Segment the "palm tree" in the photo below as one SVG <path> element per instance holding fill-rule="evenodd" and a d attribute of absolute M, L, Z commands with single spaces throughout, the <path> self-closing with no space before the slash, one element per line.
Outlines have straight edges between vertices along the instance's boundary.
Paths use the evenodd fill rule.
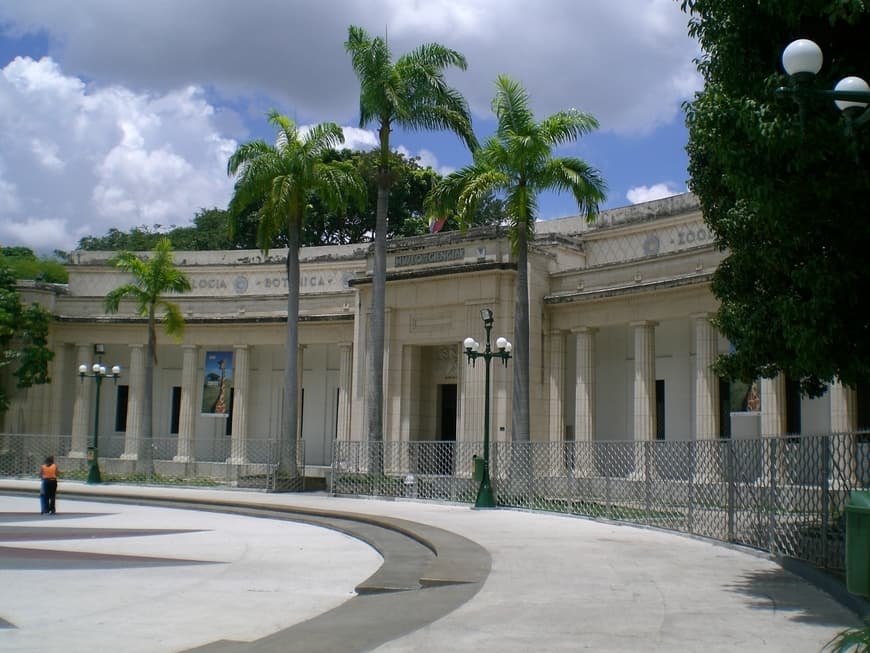
<path fill-rule="evenodd" d="M 297 477 L 298 401 L 298 326 L 300 275 L 299 254 L 301 232 L 312 194 L 333 210 L 340 210 L 346 203 L 348 196 L 364 200 L 366 187 L 349 161 L 329 161 L 327 154 L 345 141 L 341 128 L 333 123 L 321 123 L 302 133 L 292 120 L 272 109 L 267 119 L 278 131 L 274 146 L 258 140 L 241 145 L 228 161 L 228 175 L 236 177 L 233 196 L 228 207 L 231 216 L 238 217 L 257 207 L 257 244 L 266 254 L 277 236 L 286 229 L 288 246 L 287 261 L 288 288 L 287 309 L 288 323 L 284 391 L 284 405 L 279 452 L 279 474 L 291 482 Z"/>
<path fill-rule="evenodd" d="M 360 128 L 374 122 L 378 127 L 380 161 L 377 179 L 378 192 L 375 231 L 369 355 L 366 394 L 368 439 L 372 442 L 383 442 L 383 380 L 387 220 L 389 193 L 394 180 L 391 172 L 390 133 L 395 125 L 407 130 L 434 129 L 454 131 L 472 151 L 477 147 L 467 103 L 460 93 L 447 85 L 444 76 L 445 69 L 453 66 L 465 70 L 467 66 L 465 58 L 459 53 L 436 43 L 424 44 L 394 61 L 385 39 L 371 37 L 360 27 L 350 26 L 345 46 L 360 83 Z"/>
<path fill-rule="evenodd" d="M 493 192 L 502 198 L 517 262 L 517 278 L 515 306 L 512 440 L 528 441 L 530 437 L 529 382 L 529 344 L 528 243 L 534 236 L 538 194 L 546 190 L 567 191 L 573 195 L 579 210 L 589 220 L 594 219 L 607 188 L 597 170 L 578 158 L 552 156 L 553 149 L 561 144 L 573 141 L 596 128 L 599 124 L 591 115 L 574 109 L 556 113 L 537 123 L 531 109 L 529 96 L 519 83 L 503 75 L 498 77 L 492 107 L 498 121 L 497 131 L 474 155 L 473 163 L 445 177 L 430 196 L 430 210 L 440 215 L 453 210 L 462 225 L 468 224 L 482 200 Z"/>
<path fill-rule="evenodd" d="M 111 291 L 105 298 L 105 307 L 108 313 L 117 313 L 122 299 L 129 297 L 136 303 L 136 311 L 139 316 L 147 318 L 148 341 L 146 350 L 144 390 L 143 394 L 144 412 L 142 416 L 141 431 L 138 442 L 137 467 L 139 472 L 150 476 L 153 472 L 153 459 L 151 441 L 153 434 L 153 386 L 154 368 L 157 363 L 156 346 L 157 311 L 162 309 L 166 332 L 177 339 L 182 335 L 185 323 L 178 305 L 163 298 L 166 293 L 183 293 L 191 290 L 190 280 L 174 264 L 170 239 L 162 237 L 152 251 L 152 256 L 144 259 L 131 252 L 121 252 L 112 261 L 115 267 L 133 275 L 133 281 Z"/>

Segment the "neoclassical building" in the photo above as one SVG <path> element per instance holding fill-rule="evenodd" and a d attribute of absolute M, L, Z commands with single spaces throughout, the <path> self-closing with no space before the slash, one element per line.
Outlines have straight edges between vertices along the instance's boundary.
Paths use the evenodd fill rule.
<path fill-rule="evenodd" d="M 852 431 L 866 418 L 866 395 L 835 384 L 821 399 L 802 398 L 785 378 L 765 379 L 749 388 L 733 386 L 714 375 L 710 363 L 730 346 L 710 322 L 718 305 L 710 290 L 710 278 L 723 256 L 714 246 L 694 195 L 688 194 L 603 212 L 591 226 L 577 217 L 539 222 L 529 256 L 532 440 L 680 440 Z M 286 275 L 284 254 L 279 249 L 266 256 L 257 251 L 176 252 L 176 261 L 191 280 L 193 291 L 176 298 L 188 323 L 181 342 L 159 333 L 154 392 L 154 435 L 158 458 L 172 464 L 243 462 L 264 457 L 280 431 L 286 338 Z M 386 441 L 481 441 L 484 404 L 483 365 L 467 366 L 461 343 L 465 337 L 484 338 L 480 309 L 491 308 L 496 319 L 492 335 L 512 339 L 516 265 L 506 233 L 490 228 L 396 240 L 388 245 L 384 428 Z M 39 301 L 52 312 L 52 384 L 17 394 L 2 423 L 2 432 L 71 435 L 69 458 L 84 457 L 94 426 L 94 384 L 79 378 L 78 366 L 98 361 L 123 369 L 117 382 L 104 381 L 99 412 L 100 455 L 121 463 L 136 458 L 142 411 L 146 325 L 127 303 L 113 316 L 104 312 L 104 295 L 129 279 L 107 264 L 110 252 L 75 252 L 67 286 L 24 285 L 25 299 Z M 372 253 L 368 244 L 303 249 L 300 315 L 301 431 L 307 467 L 330 466 L 334 441 L 364 438 Z M 492 367 L 491 425 L 495 440 L 511 439 L 511 369 L 497 364 Z"/>

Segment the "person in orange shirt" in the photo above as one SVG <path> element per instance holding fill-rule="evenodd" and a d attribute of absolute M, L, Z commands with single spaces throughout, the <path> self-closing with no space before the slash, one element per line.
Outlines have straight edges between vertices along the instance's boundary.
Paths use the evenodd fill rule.
<path fill-rule="evenodd" d="M 53 456 L 48 456 L 40 469 L 42 482 L 40 500 L 41 498 L 41 514 L 56 514 L 56 496 L 58 473 L 58 469 Z"/>

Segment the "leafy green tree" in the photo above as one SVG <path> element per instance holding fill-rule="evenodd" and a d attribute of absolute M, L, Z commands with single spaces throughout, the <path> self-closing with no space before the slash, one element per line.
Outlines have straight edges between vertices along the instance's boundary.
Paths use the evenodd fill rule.
<path fill-rule="evenodd" d="M 105 299 L 105 307 L 108 313 L 118 313 L 122 299 L 129 298 L 135 303 L 137 315 L 147 318 L 147 343 L 145 361 L 145 376 L 143 397 L 144 411 L 142 418 L 142 430 L 138 443 L 137 468 L 139 472 L 149 475 L 153 473 L 153 457 L 151 443 L 153 435 L 153 387 L 154 369 L 158 362 L 156 350 L 157 326 L 158 319 L 162 319 L 165 330 L 170 336 L 181 338 L 185 324 L 179 305 L 164 298 L 167 293 L 179 294 L 191 291 L 191 284 L 186 275 L 175 266 L 170 240 L 164 237 L 158 241 L 150 256 L 144 259 L 131 252 L 120 252 L 110 263 L 133 276 L 133 280 L 109 292 Z M 162 312 L 162 318 L 158 318 L 158 310 Z"/>
<path fill-rule="evenodd" d="M 530 438 L 529 387 L 529 331 L 528 244 L 534 237 L 538 193 L 548 190 L 566 191 L 572 194 L 580 210 L 590 221 L 597 214 L 599 203 L 604 200 L 606 186 L 597 170 L 577 157 L 553 157 L 553 150 L 559 145 L 573 141 L 596 128 L 598 123 L 591 115 L 575 110 L 558 112 L 538 122 L 529 108 L 530 100 L 522 85 L 505 76 L 499 76 L 492 108 L 498 122 L 496 134 L 475 151 L 472 164 L 449 175 L 436 187 L 431 200 L 431 209 L 438 215 L 453 211 L 463 225 L 475 214 L 480 203 L 494 193 L 503 199 L 508 221 L 509 231 L 517 258 L 517 275 L 514 330 L 513 403 L 513 439 L 522 441 Z"/>
<path fill-rule="evenodd" d="M 870 222 L 867 218 L 866 199 L 870 193 L 870 129 L 848 129 L 832 101 L 808 99 L 803 117 L 793 101 L 775 96 L 775 88 L 790 83 L 779 62 L 783 48 L 796 37 L 809 38 L 820 44 L 827 61 L 812 85 L 830 90 L 844 75 L 868 75 L 867 36 L 870 31 L 870 12 L 865 2 L 818 0 L 747 3 L 736 0 L 684 0 L 681 7 L 690 15 L 689 33 L 698 39 L 704 53 L 696 63 L 706 85 L 686 107 L 689 132 L 690 187 L 699 197 L 705 220 L 728 255 L 713 276 L 712 290 L 721 303 L 715 322 L 735 351 L 720 358 L 716 368 L 725 376 L 746 381 L 782 373 L 800 382 L 805 393 L 817 396 L 835 376 L 851 386 L 870 377 L 870 305 L 863 294 L 870 283 L 866 257 L 870 247 Z"/>
<path fill-rule="evenodd" d="M 17 290 L 15 276 L 0 262 L 0 416 L 8 409 L 10 393 L 6 386 L 8 380 L 7 369 L 12 367 L 12 376 L 15 380 L 15 386 L 20 389 L 27 388 L 37 384 L 49 383 L 48 365 L 55 355 L 46 345 L 51 317 L 47 311 L 35 303 L 25 307 Z"/>
<path fill-rule="evenodd" d="M 360 128 L 375 122 L 378 129 L 377 209 L 375 226 L 371 323 L 366 390 L 367 434 L 369 441 L 383 442 L 383 375 L 386 275 L 386 242 L 388 234 L 389 197 L 395 181 L 390 148 L 390 135 L 394 126 L 409 130 L 434 129 L 454 131 L 472 150 L 477 146 L 466 101 L 459 92 L 447 85 L 444 75 L 445 69 L 451 67 L 466 68 L 466 60 L 460 53 L 436 43 L 424 44 L 401 56 L 394 63 L 385 38 L 373 38 L 360 27 L 350 26 L 345 47 L 351 58 L 352 66 L 360 82 Z"/>
<path fill-rule="evenodd" d="M 311 128 L 303 135 L 290 119 L 273 110 L 269 114 L 269 122 L 278 130 L 275 146 L 257 140 L 241 145 L 229 159 L 228 174 L 236 177 L 234 193 L 229 206 L 229 213 L 236 216 L 249 211 L 251 206 L 258 205 L 257 245 L 266 253 L 273 245 L 274 237 L 282 231 L 287 234 L 288 253 L 287 258 L 288 292 L 287 308 L 288 324 L 284 389 L 284 410 L 280 446 L 279 469 L 282 475 L 292 479 L 298 476 L 296 463 L 298 404 L 298 323 L 300 284 L 299 248 L 303 225 L 309 209 L 309 200 L 312 193 L 333 210 L 339 210 L 350 197 L 362 201 L 366 190 L 352 165 L 345 161 L 327 161 L 328 152 L 344 141 L 342 129 L 334 123 L 322 123 Z"/>
<path fill-rule="evenodd" d="M 54 257 L 37 257 L 33 250 L 25 247 L 1 247 L 0 252 L 0 267 L 5 267 L 9 269 L 14 278 L 41 281 L 52 283 L 67 283 L 68 275 L 62 261 L 58 255 L 63 253 L 56 252 Z"/>
<path fill-rule="evenodd" d="M 199 210 L 194 217 L 192 225 L 179 227 L 173 226 L 166 230 L 160 225 L 147 226 L 143 225 L 131 228 L 127 233 L 112 227 L 105 236 L 88 236 L 81 238 L 78 245 L 79 249 L 93 251 L 151 251 L 162 237 L 169 238 L 174 250 L 217 250 L 241 248 L 231 237 L 230 216 L 226 210 L 212 208 Z"/>
<path fill-rule="evenodd" d="M 161 225 L 148 226 L 142 225 L 131 228 L 129 232 L 125 232 L 113 227 L 103 236 L 87 236 L 80 239 L 78 245 L 78 249 L 90 251 L 150 251 L 156 246 L 160 239 L 166 235 L 159 231 Z"/>

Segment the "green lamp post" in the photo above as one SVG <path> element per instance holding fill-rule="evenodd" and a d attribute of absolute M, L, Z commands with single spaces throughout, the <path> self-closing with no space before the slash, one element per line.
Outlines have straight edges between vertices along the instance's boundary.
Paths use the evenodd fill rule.
<path fill-rule="evenodd" d="M 99 412 L 101 385 L 103 380 L 108 378 L 117 381 L 121 372 L 120 366 L 114 365 L 109 372 L 101 361 L 92 365 L 90 374 L 88 370 L 88 365 L 83 363 L 79 366 L 78 371 L 82 384 L 85 378 L 93 378 L 96 385 L 93 437 L 93 446 L 88 450 L 89 468 L 87 479 L 87 484 L 98 484 L 102 482 L 98 459 Z M 103 353 L 99 345 L 94 348 L 99 353 Z"/>
<path fill-rule="evenodd" d="M 511 356 L 512 344 L 503 337 L 496 338 L 496 351 L 491 350 L 491 332 L 494 321 L 492 309 L 484 308 L 481 312 L 486 334 L 486 340 L 483 346 L 470 337 L 464 339 L 463 344 L 468 361 L 473 367 L 476 359 L 483 358 L 485 365 L 484 431 L 484 437 L 482 467 L 479 474 L 480 484 L 475 504 L 476 508 L 496 506 L 489 473 L 490 449 L 490 363 L 493 358 L 500 359 L 505 367 Z"/>

